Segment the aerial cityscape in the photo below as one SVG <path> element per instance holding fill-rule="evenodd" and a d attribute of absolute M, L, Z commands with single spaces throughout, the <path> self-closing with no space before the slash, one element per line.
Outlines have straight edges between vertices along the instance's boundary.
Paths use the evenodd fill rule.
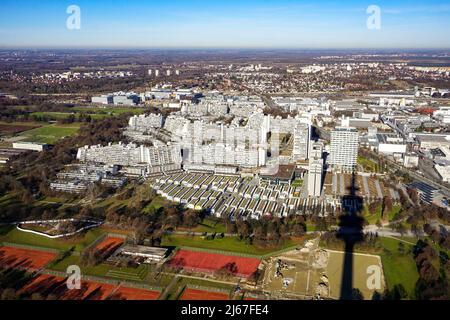
<path fill-rule="evenodd" d="M 26 9 L 20 23 L 2 12 L 0 26 L 0 300 L 218 300 L 225 301 L 322 300 L 448 300 L 450 296 L 450 45 L 450 5 L 440 1 L 363 5 L 351 0 L 339 9 L 330 4 L 329 11 L 342 12 L 341 25 L 327 31 L 322 21 L 331 13 L 322 6 L 305 1 L 294 1 L 211 4 L 198 0 L 197 20 L 192 20 L 188 3 L 152 4 L 162 14 L 146 24 L 141 18 L 115 26 L 98 12 L 107 12 L 113 19 L 126 8 L 146 14 L 150 4 L 120 1 L 111 8 L 100 9 L 101 0 L 70 5 L 43 1 L 42 7 Z M 302 17 L 324 16 L 317 24 L 304 19 L 300 35 L 285 36 L 284 31 L 297 25 L 272 16 L 273 11 L 294 19 L 296 7 Z M 408 35 L 400 24 L 412 14 L 424 27 L 413 24 Z M 5 0 L 4 9 L 18 10 L 19 3 Z M 307 24 L 313 23 L 312 35 L 304 35 Z M 280 23 L 272 31 L 270 23 Z"/>

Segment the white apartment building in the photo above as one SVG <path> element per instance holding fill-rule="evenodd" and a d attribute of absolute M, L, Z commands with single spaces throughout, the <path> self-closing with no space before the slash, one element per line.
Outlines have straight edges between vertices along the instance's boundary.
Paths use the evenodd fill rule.
<path fill-rule="evenodd" d="M 129 120 L 129 129 L 142 132 L 155 128 L 161 128 L 163 125 L 163 116 L 159 114 L 151 114 L 147 115 L 143 114 L 141 115 L 136 115 L 132 116 Z"/>
<path fill-rule="evenodd" d="M 131 144 L 126 145 L 121 143 L 117 144 L 110 144 L 106 146 L 87 146 L 78 149 L 77 159 L 85 163 L 91 162 L 96 163 L 103 163 L 109 165 L 132 166 L 145 166 L 149 168 L 160 168 L 162 172 L 165 170 L 165 166 L 171 170 L 181 167 L 181 151 L 179 145 L 168 145 L 148 147 Z"/>
<path fill-rule="evenodd" d="M 450 182 L 450 166 L 436 165 L 435 164 L 435 168 L 438 173 L 443 181 L 446 182 Z"/>
<path fill-rule="evenodd" d="M 358 132 L 355 128 L 349 127 L 336 127 L 331 133 L 331 141 L 330 150 L 329 163 L 334 170 L 351 171 L 355 169 L 357 163 L 358 149 L 358 143 L 359 137 Z"/>
<path fill-rule="evenodd" d="M 309 144 L 310 136 L 310 126 L 302 123 L 298 123 L 294 129 L 293 140 L 293 151 L 292 153 L 294 161 L 300 160 L 304 160 L 308 159 Z"/>
<path fill-rule="evenodd" d="M 14 142 L 13 145 L 13 149 L 29 150 L 34 151 L 41 152 L 47 149 L 48 149 L 49 145 L 41 143 L 27 142 Z"/>
<path fill-rule="evenodd" d="M 248 167 L 254 167 L 266 165 L 266 149 L 267 139 L 263 129 L 259 128 L 241 127 L 212 124 L 201 121 L 194 121 L 196 122 L 186 124 L 182 133 L 182 145 L 185 163 L 196 164 L 205 164 L 226 165 Z"/>
<path fill-rule="evenodd" d="M 106 105 L 114 103 L 113 102 L 113 95 L 103 95 L 99 96 L 93 96 L 91 100 L 93 104 L 94 103 Z"/>
<path fill-rule="evenodd" d="M 311 149 L 311 154 L 309 162 L 308 181 L 308 197 L 320 197 L 322 188 L 322 183 L 323 169 L 324 161 L 322 157 L 323 151 L 323 143 L 317 142 L 312 144 Z"/>

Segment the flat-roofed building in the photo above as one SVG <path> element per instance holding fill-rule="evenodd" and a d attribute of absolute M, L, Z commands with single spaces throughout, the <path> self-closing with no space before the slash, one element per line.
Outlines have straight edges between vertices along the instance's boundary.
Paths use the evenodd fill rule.
<path fill-rule="evenodd" d="M 168 251 L 166 248 L 154 247 L 145 246 L 139 245 L 133 245 L 127 244 L 119 249 L 119 253 L 123 255 L 128 255 L 133 256 L 142 257 L 146 259 L 146 263 L 157 262 L 161 262 L 166 256 Z"/>
<path fill-rule="evenodd" d="M 49 147 L 49 145 L 44 143 L 26 142 L 14 142 L 13 145 L 13 149 L 18 149 L 34 151 L 41 152 L 48 149 Z"/>
<path fill-rule="evenodd" d="M 331 143 L 330 150 L 329 163 L 334 170 L 351 171 L 355 169 L 357 162 L 359 137 L 358 132 L 355 128 L 349 127 L 336 127 L 331 133 Z"/>
<path fill-rule="evenodd" d="M 308 159 L 309 144 L 310 136 L 310 125 L 302 123 L 298 123 L 294 129 L 293 140 L 293 148 L 292 155 L 294 161 L 300 160 L 304 160 Z"/>

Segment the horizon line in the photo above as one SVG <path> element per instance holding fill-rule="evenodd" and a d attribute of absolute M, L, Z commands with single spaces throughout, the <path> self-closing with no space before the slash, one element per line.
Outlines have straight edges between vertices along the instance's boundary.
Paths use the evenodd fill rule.
<path fill-rule="evenodd" d="M 84 50 L 323 50 L 328 51 L 349 50 L 367 50 L 371 51 L 382 50 L 402 51 L 439 50 L 450 50 L 450 47 L 306 47 L 269 47 L 257 46 L 253 47 L 223 46 L 179 46 L 181 47 L 173 46 L 94 46 L 29 46 L 26 45 L 22 46 L 16 46 L 0 45 L 0 50 L 56 50 L 54 49 L 63 50 L 77 50 L 75 49 Z"/>

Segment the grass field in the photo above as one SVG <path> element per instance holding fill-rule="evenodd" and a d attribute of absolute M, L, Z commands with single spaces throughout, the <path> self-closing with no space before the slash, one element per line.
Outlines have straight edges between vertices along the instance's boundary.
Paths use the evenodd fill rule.
<path fill-rule="evenodd" d="M 35 122 L 13 122 L 9 123 L 0 121 L 0 136 L 4 135 L 8 135 L 15 134 L 25 131 L 40 127 L 42 124 Z"/>
<path fill-rule="evenodd" d="M 368 223 L 372 225 L 376 224 L 377 220 L 382 221 L 381 214 L 382 208 L 381 203 L 377 208 L 375 213 L 373 214 L 369 214 L 367 207 L 367 205 L 364 209 L 364 216 Z M 402 208 L 401 205 L 394 205 L 391 211 L 386 213 L 385 216 L 385 222 L 389 222 L 392 221 Z"/>
<path fill-rule="evenodd" d="M 141 114 L 145 112 L 145 109 L 141 108 L 110 108 L 77 107 L 69 109 L 68 112 L 35 112 L 31 114 L 31 116 L 40 117 L 46 117 L 53 120 L 59 120 L 66 119 L 73 114 L 76 118 L 81 114 L 89 114 L 92 119 L 102 119 L 115 116 L 118 116 L 122 114 Z"/>
<path fill-rule="evenodd" d="M 216 220 L 209 218 L 205 218 L 196 228 L 192 229 L 192 231 L 197 232 L 218 233 L 226 233 L 226 228 L 224 224 L 224 223 L 216 221 Z"/>
<path fill-rule="evenodd" d="M 147 214 L 151 214 L 155 212 L 166 205 L 169 202 L 162 197 L 158 196 L 152 200 L 152 202 L 145 207 L 142 212 Z"/>
<path fill-rule="evenodd" d="M 70 265 L 79 265 L 83 274 L 94 276 L 106 277 L 115 278 L 123 280 L 138 281 L 144 280 L 147 275 L 149 270 L 146 265 L 142 265 L 137 268 L 119 268 L 112 265 L 106 264 L 101 264 L 94 266 L 82 266 L 80 262 L 80 255 L 73 254 L 67 257 L 55 264 L 50 266 L 50 270 L 65 272 Z"/>
<path fill-rule="evenodd" d="M 364 169 L 365 170 L 371 172 L 377 172 L 379 171 L 379 167 L 378 164 L 371 160 L 361 156 L 358 156 L 357 163 L 363 167 Z"/>
<path fill-rule="evenodd" d="M 369 266 L 375 265 L 381 267 L 379 257 L 370 255 L 363 255 L 355 253 L 352 256 L 353 269 L 352 270 L 352 281 L 351 286 L 360 290 L 364 297 L 364 299 L 371 299 L 373 294 L 375 291 L 368 288 L 367 284 L 367 280 L 369 276 L 367 272 Z M 333 252 L 329 252 L 329 259 L 327 267 L 327 275 L 330 285 L 330 296 L 335 299 L 341 296 L 342 279 L 344 270 L 344 260 L 346 253 L 342 252 Z M 384 292 L 383 282 L 382 287 L 377 291 L 380 293 Z M 350 294 L 348 291 L 346 294 Z"/>
<path fill-rule="evenodd" d="M 73 112 L 89 114 L 103 115 L 110 116 L 115 116 L 128 113 L 133 114 L 142 114 L 145 112 L 145 108 L 131 108 L 116 107 L 118 108 L 112 107 L 104 107 L 106 108 L 98 107 L 75 107 L 71 109 Z"/>
<path fill-rule="evenodd" d="M 303 184 L 303 180 L 298 178 L 296 179 L 292 182 L 292 187 L 301 187 Z"/>
<path fill-rule="evenodd" d="M 33 246 L 54 249 L 64 251 L 66 251 L 75 246 L 75 251 L 79 252 L 103 234 L 106 232 L 100 228 L 92 229 L 83 235 L 79 237 L 72 238 L 68 240 L 58 239 L 52 239 L 38 235 L 21 231 L 15 228 L 5 227 L 4 232 L 0 232 L 0 242 L 7 242 Z"/>
<path fill-rule="evenodd" d="M 414 298 L 414 291 L 415 285 L 419 277 L 415 261 L 409 251 L 412 249 L 413 245 L 405 242 L 415 243 L 417 240 L 404 237 L 399 239 L 380 237 L 381 245 L 383 249 L 377 253 L 381 258 L 386 285 L 388 289 L 393 289 L 394 286 L 398 284 L 402 284 L 407 292 L 410 298 Z M 400 243 L 403 243 L 405 249 L 405 253 L 401 253 L 398 249 Z M 357 253 L 366 253 L 368 252 L 358 250 Z"/>
<path fill-rule="evenodd" d="M 412 299 L 413 297 L 415 285 L 419 277 L 416 265 L 414 260 L 410 253 L 401 254 L 398 250 L 399 244 L 401 241 L 389 238 L 381 238 L 382 244 L 385 249 L 381 255 L 387 287 L 391 289 L 397 284 L 402 284 Z M 413 246 L 404 242 L 405 250 L 411 250 Z"/>
<path fill-rule="evenodd" d="M 247 244 L 235 237 L 231 237 L 217 238 L 213 240 L 206 240 L 199 236 L 175 235 L 168 235 L 163 238 L 162 246 L 188 247 L 208 249 L 247 254 L 254 255 L 263 255 L 280 250 L 281 249 L 297 245 L 300 242 L 293 240 L 286 241 L 282 247 L 278 248 L 259 248 L 253 245 Z"/>
<path fill-rule="evenodd" d="M 56 124 L 48 125 L 38 128 L 23 132 L 22 135 L 26 137 L 29 142 L 35 142 L 53 144 L 59 140 L 67 136 L 71 136 L 76 134 L 80 128 L 80 124 L 74 123 L 76 124 L 72 124 L 58 125 Z"/>

